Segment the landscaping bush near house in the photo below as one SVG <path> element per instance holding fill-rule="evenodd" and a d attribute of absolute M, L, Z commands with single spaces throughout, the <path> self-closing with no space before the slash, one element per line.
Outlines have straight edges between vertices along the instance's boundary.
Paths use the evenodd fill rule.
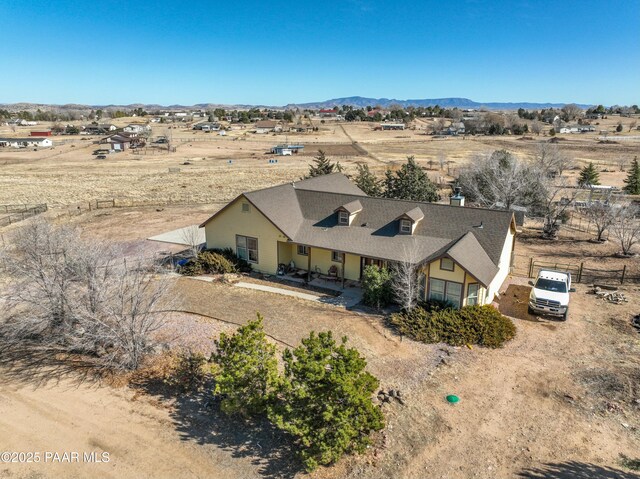
<path fill-rule="evenodd" d="M 242 272 L 251 272 L 252 268 L 251 264 L 245 260 L 238 257 L 231 248 L 225 248 L 223 249 L 215 249 L 207 250 L 207 252 L 215 253 L 225 258 L 234 265 L 237 271 Z"/>
<path fill-rule="evenodd" d="M 184 275 L 191 276 L 202 274 L 219 274 L 234 273 L 238 271 L 238 269 L 234 263 L 221 254 L 210 251 L 206 251 L 198 254 L 197 258 L 190 259 L 187 263 L 180 267 L 180 273 Z"/>
<path fill-rule="evenodd" d="M 362 278 L 363 302 L 367 305 L 379 309 L 388 305 L 393 300 L 393 293 L 391 285 L 391 272 L 385 268 L 380 268 L 374 265 L 370 265 L 364 268 Z"/>
<path fill-rule="evenodd" d="M 397 328 L 399 332 L 419 341 L 427 343 L 437 343 L 442 342 L 456 346 L 468 344 L 476 344 L 492 348 L 500 347 L 515 336 L 516 331 L 513 322 L 490 305 L 478 306 L 469 306 L 459 309 L 455 309 L 442 303 L 427 303 L 419 306 L 410 311 L 405 311 L 391 315 L 390 322 Z"/>

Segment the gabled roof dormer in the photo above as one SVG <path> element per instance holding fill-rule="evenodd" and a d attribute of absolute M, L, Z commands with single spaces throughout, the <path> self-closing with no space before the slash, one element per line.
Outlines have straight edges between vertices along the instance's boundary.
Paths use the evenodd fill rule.
<path fill-rule="evenodd" d="M 362 205 L 359 200 L 355 200 L 338 207 L 335 211 L 338 216 L 338 225 L 345 226 L 350 226 L 358 213 L 362 210 Z"/>
<path fill-rule="evenodd" d="M 407 234 L 411 235 L 413 234 L 418 223 L 424 218 L 424 214 L 419 207 L 416 207 L 404 213 L 398 218 L 399 230 L 398 229 L 399 234 Z"/>

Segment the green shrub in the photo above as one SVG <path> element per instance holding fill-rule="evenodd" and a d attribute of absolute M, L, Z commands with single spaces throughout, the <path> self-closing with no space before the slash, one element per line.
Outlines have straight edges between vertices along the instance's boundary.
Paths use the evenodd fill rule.
<path fill-rule="evenodd" d="M 198 260 L 206 273 L 213 274 L 235 273 L 237 270 L 234 264 L 226 258 L 220 254 L 213 252 L 206 251 L 199 254 L 198 256 Z"/>
<path fill-rule="evenodd" d="M 425 343 L 437 343 L 442 342 L 456 346 L 468 344 L 476 344 L 492 348 L 500 347 L 515 336 L 515 326 L 512 321 L 490 305 L 478 306 L 469 306 L 459 309 L 455 309 L 440 302 L 431 302 L 417 307 L 410 311 L 405 311 L 391 315 L 389 321 L 403 334 Z"/>
<path fill-rule="evenodd" d="M 189 276 L 193 276 L 207 273 L 208 274 L 217 274 L 234 273 L 238 271 L 238 269 L 234 263 L 221 254 L 211 251 L 206 251 L 198 254 L 198 257 L 190 259 L 186 264 L 180 267 L 179 272 L 184 275 Z"/>
<path fill-rule="evenodd" d="M 309 337 L 302 340 L 302 344 L 293 350 L 284 351 L 285 372 L 279 395 L 280 400 L 269 409 L 269 417 L 277 426 L 297 438 L 297 450 L 307 470 L 311 471 L 319 465 L 327 465 L 336 461 L 346 453 L 361 452 L 370 444 L 370 433 L 384 428 L 384 419 L 381 409 L 373 403 L 372 396 L 379 386 L 379 380 L 365 370 L 366 361 L 355 348 L 347 348 L 345 336 L 339 344 L 328 331 L 317 334 L 311 332 Z"/>
<path fill-rule="evenodd" d="M 198 259 L 193 258 L 183 265 L 179 267 L 179 273 L 186 276 L 194 276 L 199 275 L 204 273 L 204 269 L 202 265 Z"/>
<path fill-rule="evenodd" d="M 364 268 L 362 278 L 363 302 L 367 305 L 379 309 L 389 304 L 393 298 L 393 294 L 391 286 L 391 272 L 384 268 L 380 268 L 374 265 L 370 265 Z"/>
<path fill-rule="evenodd" d="M 226 248 L 222 249 L 211 249 L 206 251 L 216 253 L 222 256 L 232 263 L 236 267 L 237 271 L 244 272 L 251 272 L 252 268 L 251 264 L 245 260 L 237 257 L 232 248 Z"/>
<path fill-rule="evenodd" d="M 174 358 L 172 366 L 170 371 L 164 381 L 171 386 L 176 387 L 182 392 L 196 391 L 201 388 L 205 381 L 207 374 L 206 367 L 207 361 L 204 355 L 200 353 L 196 353 L 189 351 L 184 351 L 177 354 Z"/>

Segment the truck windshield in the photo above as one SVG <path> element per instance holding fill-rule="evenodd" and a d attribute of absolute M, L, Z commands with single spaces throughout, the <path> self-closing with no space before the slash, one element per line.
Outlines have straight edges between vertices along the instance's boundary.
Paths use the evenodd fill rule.
<path fill-rule="evenodd" d="M 536 283 L 535 288 L 543 290 L 552 292 L 565 293 L 567 292 L 567 287 L 565 283 L 561 281 L 557 281 L 543 278 L 539 278 Z"/>

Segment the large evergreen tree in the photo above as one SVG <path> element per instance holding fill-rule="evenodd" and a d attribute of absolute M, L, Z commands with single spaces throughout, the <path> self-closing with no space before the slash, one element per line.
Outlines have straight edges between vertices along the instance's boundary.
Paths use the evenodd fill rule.
<path fill-rule="evenodd" d="M 627 185 L 622 189 L 628 194 L 636 195 L 640 195 L 640 164 L 636 155 L 633 161 L 627 177 L 623 182 Z"/>
<path fill-rule="evenodd" d="M 265 412 L 268 404 L 272 398 L 279 380 L 275 346 L 267 342 L 263 327 L 263 317 L 258 313 L 257 319 L 239 328 L 237 332 L 230 336 L 222 332 L 219 340 L 215 342 L 218 351 L 211 357 L 218 367 L 216 378 L 215 393 L 222 396 L 221 409 L 229 414 L 257 414 Z"/>
<path fill-rule="evenodd" d="M 333 163 L 327 158 L 323 150 L 318 150 L 318 155 L 314 159 L 314 164 L 309 165 L 309 174 L 304 178 L 310 178 L 342 171 L 342 167 L 339 162 Z"/>
<path fill-rule="evenodd" d="M 382 196 L 382 189 L 381 182 L 370 170 L 367 164 L 358 164 L 357 167 L 358 172 L 354 180 L 355 184 L 364 192 L 368 195 L 374 197 L 378 197 Z"/>
<path fill-rule="evenodd" d="M 395 173 L 389 170 L 386 171 L 384 182 L 385 189 L 384 196 L 390 198 L 429 202 L 439 201 L 439 197 L 436 186 L 428 177 L 424 170 L 416 164 L 414 157 L 410 156 L 405 164 Z"/>
<path fill-rule="evenodd" d="M 356 349 L 345 347 L 346 336 L 338 346 L 329 331 L 316 334 L 312 332 L 308 338 L 302 340 L 302 345 L 292 351 L 287 349 L 283 356 L 285 364 L 285 376 L 281 392 L 281 400 L 270 410 L 270 418 L 281 428 L 298 438 L 300 455 L 307 469 L 312 470 L 320 464 L 330 464 L 346 453 L 362 451 L 369 443 L 369 434 L 384 427 L 384 419 L 380 408 L 373 404 L 372 397 L 380 382 L 365 370 L 366 362 Z"/>
<path fill-rule="evenodd" d="M 600 184 L 599 179 L 599 174 L 596 168 L 592 162 L 591 162 L 581 170 L 578 180 L 578 186 L 582 187 Z"/>

